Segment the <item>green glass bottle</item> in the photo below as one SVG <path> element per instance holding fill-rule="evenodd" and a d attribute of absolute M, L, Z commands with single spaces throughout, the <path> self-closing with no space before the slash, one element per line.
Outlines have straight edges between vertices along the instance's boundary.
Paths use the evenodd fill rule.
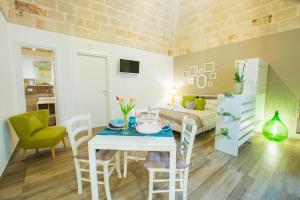
<path fill-rule="evenodd" d="M 288 136 L 288 130 L 285 124 L 280 120 L 278 111 L 275 111 L 275 113 L 272 119 L 266 122 L 263 128 L 263 135 L 268 139 L 272 141 L 276 141 L 279 142 L 285 140 Z"/>

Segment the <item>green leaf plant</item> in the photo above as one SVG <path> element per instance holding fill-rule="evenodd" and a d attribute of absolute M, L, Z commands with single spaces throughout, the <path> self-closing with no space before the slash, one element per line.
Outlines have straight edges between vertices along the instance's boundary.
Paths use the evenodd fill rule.
<path fill-rule="evenodd" d="M 224 96 L 228 98 L 233 98 L 233 94 L 229 92 L 224 92 Z"/>
<path fill-rule="evenodd" d="M 228 139 L 231 139 L 230 135 L 229 137 L 229 132 L 228 128 L 220 128 L 219 132 L 217 134 L 218 137 L 219 135 L 223 136 Z"/>
<path fill-rule="evenodd" d="M 240 119 L 240 116 L 236 116 L 228 112 L 225 112 L 221 107 L 221 110 L 216 113 L 220 116 L 226 116 L 231 117 L 233 121 L 236 121 Z"/>
<path fill-rule="evenodd" d="M 244 81 L 244 71 L 246 63 L 243 63 L 243 68 L 241 74 L 238 67 L 237 71 L 238 70 L 239 71 L 235 72 L 234 77 L 234 81 L 237 83 L 243 83 Z"/>

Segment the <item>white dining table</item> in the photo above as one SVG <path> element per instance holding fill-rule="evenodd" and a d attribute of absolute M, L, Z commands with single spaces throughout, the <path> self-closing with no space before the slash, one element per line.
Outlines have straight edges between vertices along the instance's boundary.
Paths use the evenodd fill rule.
<path fill-rule="evenodd" d="M 170 159 L 169 182 L 169 200 L 175 200 L 175 190 L 176 168 L 176 143 L 174 137 L 168 137 L 138 136 L 134 136 L 104 135 L 97 135 L 89 141 L 88 145 L 89 157 L 90 174 L 92 197 L 93 200 L 98 200 L 100 195 L 98 189 L 97 175 L 96 168 L 96 149 L 109 150 L 143 151 L 164 151 L 170 153 Z"/>

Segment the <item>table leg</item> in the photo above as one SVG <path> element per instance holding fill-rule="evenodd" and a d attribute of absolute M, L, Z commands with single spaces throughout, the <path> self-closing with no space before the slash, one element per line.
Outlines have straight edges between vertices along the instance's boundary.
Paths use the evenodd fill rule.
<path fill-rule="evenodd" d="M 96 155 L 96 149 L 90 146 L 88 146 L 89 154 L 89 160 L 90 176 L 91 184 L 92 200 L 99 200 L 98 188 L 97 175 Z"/>
<path fill-rule="evenodd" d="M 170 166 L 169 183 L 169 200 L 175 200 L 175 189 L 176 181 L 175 183 L 176 179 L 176 148 L 175 148 L 170 151 Z"/>

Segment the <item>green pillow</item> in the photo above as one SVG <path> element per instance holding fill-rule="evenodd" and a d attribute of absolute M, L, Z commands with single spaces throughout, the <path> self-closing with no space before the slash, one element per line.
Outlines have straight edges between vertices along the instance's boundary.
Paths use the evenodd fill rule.
<path fill-rule="evenodd" d="M 204 110 L 205 103 L 205 99 L 203 98 L 198 98 L 194 100 L 194 101 L 196 105 L 195 110 Z"/>
<path fill-rule="evenodd" d="M 29 118 L 30 132 L 31 133 L 33 133 L 42 128 L 43 128 L 43 125 L 39 119 L 34 116 L 30 116 Z"/>
<path fill-rule="evenodd" d="M 195 100 L 195 96 L 183 96 L 182 99 L 182 105 L 185 109 L 186 107 L 186 105 L 185 105 L 187 101 L 193 102 Z"/>

